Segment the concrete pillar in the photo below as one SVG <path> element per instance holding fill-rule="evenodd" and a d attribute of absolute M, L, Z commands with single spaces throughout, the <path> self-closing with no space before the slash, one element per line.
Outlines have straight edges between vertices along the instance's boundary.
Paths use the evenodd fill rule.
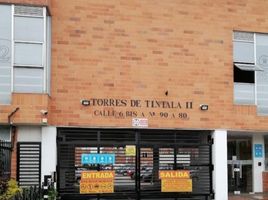
<path fill-rule="evenodd" d="M 265 169 L 265 165 L 264 148 L 264 138 L 262 134 L 256 133 L 254 133 L 252 139 L 252 151 L 253 165 L 252 169 L 253 173 L 253 192 L 263 192 L 263 184 L 262 173 Z M 262 148 L 262 151 L 260 155 L 257 149 L 257 153 L 256 151 L 256 146 L 258 149 Z"/>
<path fill-rule="evenodd" d="M 228 200 L 228 187 L 227 160 L 227 131 L 225 130 L 215 130 L 212 135 L 213 137 L 214 143 L 212 147 L 212 161 L 214 166 L 213 177 L 213 187 L 215 194 L 215 199 L 218 200 Z"/>
<path fill-rule="evenodd" d="M 57 132 L 56 127 L 49 126 L 47 127 L 42 127 L 42 142 L 41 167 L 41 177 L 42 183 L 44 180 L 44 176 L 47 175 L 51 175 L 53 171 L 54 172 L 56 171 L 57 157 L 57 151 L 56 140 Z"/>

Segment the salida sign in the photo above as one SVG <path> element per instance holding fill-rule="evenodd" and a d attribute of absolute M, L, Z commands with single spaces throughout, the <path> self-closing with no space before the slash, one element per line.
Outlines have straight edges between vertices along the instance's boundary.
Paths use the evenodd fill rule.
<path fill-rule="evenodd" d="M 164 192 L 192 192 L 192 181 L 189 170 L 160 170 L 159 173 L 159 177 L 161 180 L 161 191 Z"/>
<path fill-rule="evenodd" d="M 93 116 L 99 117 L 103 117 L 126 118 L 150 118 L 157 117 L 169 119 L 172 118 L 184 119 L 185 120 L 189 119 L 188 112 L 186 111 L 193 109 L 193 101 L 170 101 L 162 100 L 144 99 L 146 100 L 132 99 L 129 100 L 125 99 L 103 98 L 92 98 L 90 99 L 86 99 L 82 100 L 82 105 L 87 106 L 93 108 Z"/>

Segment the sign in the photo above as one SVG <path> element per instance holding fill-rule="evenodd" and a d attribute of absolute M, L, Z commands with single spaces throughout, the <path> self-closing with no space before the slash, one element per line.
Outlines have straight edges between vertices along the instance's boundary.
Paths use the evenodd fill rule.
<path fill-rule="evenodd" d="M 126 145 L 125 151 L 125 155 L 128 156 L 136 156 L 136 146 L 134 145 Z"/>
<path fill-rule="evenodd" d="M 146 118 L 133 118 L 132 121 L 132 126 L 135 127 L 148 127 L 148 119 Z"/>
<path fill-rule="evenodd" d="M 190 171 L 188 170 L 160 170 L 159 173 L 159 177 L 161 180 L 161 191 L 164 192 L 192 192 L 192 180 L 190 176 Z"/>
<path fill-rule="evenodd" d="M 254 147 L 255 151 L 255 158 L 262 158 L 263 156 L 263 145 L 261 144 L 256 144 L 254 145 L 255 149 Z"/>
<path fill-rule="evenodd" d="M 189 120 L 190 118 L 189 114 L 192 110 L 198 106 L 198 110 L 200 104 L 196 104 L 190 99 L 176 99 L 178 98 L 170 99 L 131 99 L 109 98 L 95 98 L 94 97 L 87 99 L 82 99 L 80 102 L 82 105 L 90 108 L 92 117 L 110 118 L 121 119 L 132 119 L 132 127 L 148 127 L 148 119 L 159 118 L 157 119 L 178 120 Z"/>
<path fill-rule="evenodd" d="M 115 154 L 82 154 L 81 157 L 81 163 L 84 164 L 115 164 Z"/>
<path fill-rule="evenodd" d="M 108 193 L 113 193 L 114 191 L 114 185 L 113 181 L 99 181 L 93 182 L 93 181 L 91 182 L 80 182 L 80 194 L 91 194 Z"/>
<path fill-rule="evenodd" d="M 192 192 L 192 179 L 182 179 L 176 178 L 178 179 L 165 179 L 161 180 L 161 191 L 164 192 Z"/>
<path fill-rule="evenodd" d="M 190 178 L 190 172 L 187 170 L 160 170 L 159 173 L 159 178 L 162 179 L 173 179 L 182 178 L 186 179 Z"/>
<path fill-rule="evenodd" d="M 113 193 L 114 191 L 114 182 L 115 172 L 113 171 L 84 171 L 82 172 L 81 173 L 80 190 L 80 194 L 90 194 L 109 193 Z"/>

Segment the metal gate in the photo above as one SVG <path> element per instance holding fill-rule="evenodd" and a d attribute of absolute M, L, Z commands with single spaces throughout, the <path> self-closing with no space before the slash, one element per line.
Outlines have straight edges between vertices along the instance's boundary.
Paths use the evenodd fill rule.
<path fill-rule="evenodd" d="M 11 159 L 12 147 L 11 142 L 1 141 L 0 139 L 0 179 L 9 179 L 11 174 Z"/>
<path fill-rule="evenodd" d="M 168 200 L 183 199 L 209 199 L 213 196 L 212 185 L 212 169 L 210 132 L 206 131 L 143 130 L 129 130 L 115 129 L 111 130 L 103 129 L 99 130 L 91 129 L 74 129 L 60 128 L 58 131 L 57 141 L 58 151 L 58 164 L 57 168 L 58 180 L 58 189 L 61 199 L 83 199 L 87 200 L 92 199 L 164 199 Z M 104 194 L 80 194 L 80 186 L 81 172 L 92 170 L 102 171 L 107 170 L 111 170 L 115 171 L 114 186 L 114 193 Z M 163 192 L 161 188 L 161 181 L 158 174 L 162 170 L 186 170 L 190 172 L 192 184 L 192 192 Z M 83 154 L 111 154 L 115 155 L 115 164 L 83 164 L 81 158 Z M 135 153 L 131 155 L 126 152 L 128 147 L 135 147 Z"/>

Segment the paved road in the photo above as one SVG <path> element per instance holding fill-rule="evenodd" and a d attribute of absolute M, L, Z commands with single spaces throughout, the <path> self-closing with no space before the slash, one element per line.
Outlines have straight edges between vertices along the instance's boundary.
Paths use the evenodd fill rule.
<path fill-rule="evenodd" d="M 268 200 L 268 194 L 244 194 L 240 195 L 229 195 L 229 196 L 228 200 Z"/>

